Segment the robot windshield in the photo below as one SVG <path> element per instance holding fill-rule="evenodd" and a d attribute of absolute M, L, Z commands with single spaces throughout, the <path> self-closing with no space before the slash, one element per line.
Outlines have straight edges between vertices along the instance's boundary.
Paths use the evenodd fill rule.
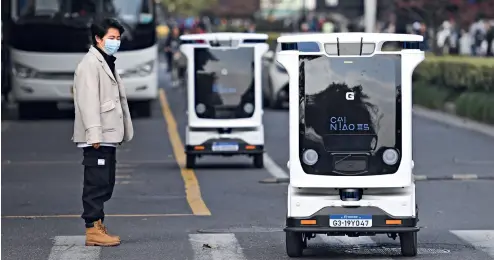
<path fill-rule="evenodd" d="M 218 119 L 251 118 L 254 112 L 255 101 L 254 88 L 255 83 L 254 72 L 254 47 L 242 47 L 244 48 L 229 49 L 195 48 L 194 53 L 194 71 L 195 101 L 196 113 L 199 118 Z"/>
<path fill-rule="evenodd" d="M 325 175 L 359 175 L 390 174 L 397 171 L 399 164 L 399 153 L 401 146 L 401 55 L 377 54 L 371 57 L 332 57 L 308 55 L 299 57 L 300 83 L 299 87 L 300 95 L 300 134 L 299 138 L 300 156 L 303 170 L 308 174 Z M 383 154 L 385 150 L 397 152 L 388 156 L 390 160 L 383 162 Z"/>

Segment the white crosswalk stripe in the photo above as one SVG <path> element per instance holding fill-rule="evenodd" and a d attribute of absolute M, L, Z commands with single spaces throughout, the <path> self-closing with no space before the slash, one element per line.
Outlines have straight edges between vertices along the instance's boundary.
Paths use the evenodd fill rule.
<path fill-rule="evenodd" d="M 351 246 L 355 247 L 366 246 L 378 246 L 374 240 L 369 237 L 356 237 L 338 236 L 334 236 L 318 235 L 318 238 L 321 238 L 325 243 L 333 245 L 344 246 Z M 392 260 L 392 258 L 372 258 L 375 260 Z"/>
<path fill-rule="evenodd" d="M 195 260 L 247 260 L 243 253 L 242 249 L 234 234 L 189 234 L 189 240 L 191 244 L 194 251 Z"/>
<path fill-rule="evenodd" d="M 494 258 L 494 230 L 452 230 L 451 233 L 452 233 L 467 243 L 471 244 L 473 246 L 477 249 L 485 252 L 490 256 Z"/>
<path fill-rule="evenodd" d="M 245 242 L 245 237 L 238 233 L 219 233 L 217 234 L 184 234 L 184 238 L 183 242 L 188 244 L 192 250 L 179 255 L 173 255 L 174 259 L 181 257 L 184 259 L 203 260 L 245 260 L 256 259 L 256 257 L 249 254 L 256 254 L 251 249 L 243 250 L 241 242 Z M 393 256 L 383 252 L 382 245 L 371 237 L 331 237 L 318 235 L 315 242 L 320 246 L 321 242 L 329 247 L 336 248 L 342 248 L 346 251 L 349 247 L 353 253 L 347 252 L 349 255 L 343 259 L 360 259 L 365 255 L 371 255 L 373 260 L 387 260 L 398 259 L 397 252 L 399 255 L 399 243 L 394 246 L 388 246 L 383 249 L 394 249 L 389 251 Z M 51 250 L 48 260 L 97 260 L 101 259 L 101 247 L 86 247 L 84 244 L 85 236 L 57 236 L 54 240 L 54 244 Z M 452 230 L 448 232 L 467 244 L 473 246 L 478 253 L 483 252 L 487 254 L 494 260 L 494 230 Z M 441 257 L 437 254 L 455 254 L 447 250 L 444 252 L 437 248 L 432 253 L 430 246 L 419 247 L 419 255 L 421 254 L 428 259 L 433 259 L 429 257 L 437 257 L 441 259 L 448 259 L 445 257 Z M 274 243 L 282 247 L 284 252 L 284 241 L 281 236 L 275 235 L 282 240 Z M 252 244 L 246 247 L 244 248 L 252 248 Z M 308 243 L 310 249 L 312 243 Z M 129 256 L 129 260 L 134 258 Z"/>
<path fill-rule="evenodd" d="M 57 236 L 54 240 L 54 245 L 51 250 L 48 260 L 95 260 L 100 259 L 100 255 L 101 247 L 85 247 L 85 236 Z"/>

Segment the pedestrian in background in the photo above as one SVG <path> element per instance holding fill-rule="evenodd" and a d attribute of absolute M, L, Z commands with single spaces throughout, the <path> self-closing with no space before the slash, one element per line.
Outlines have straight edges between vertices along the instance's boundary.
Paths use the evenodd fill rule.
<path fill-rule="evenodd" d="M 175 26 L 172 30 L 165 43 L 165 53 L 168 67 L 167 68 L 168 72 L 171 72 L 173 67 L 173 56 L 175 52 L 179 50 L 180 42 L 180 30 L 179 28 Z"/>
<path fill-rule="evenodd" d="M 104 203 L 111 198 L 115 183 L 116 159 L 116 147 L 122 143 L 130 141 L 133 136 L 133 128 L 125 92 L 121 79 L 115 69 L 115 54 L 119 49 L 121 35 L 125 32 L 122 26 L 116 19 L 106 18 L 92 24 L 91 29 L 93 44 L 76 69 L 74 81 L 74 94 L 75 116 L 73 140 L 83 151 L 84 178 L 82 199 L 84 212 L 81 217 L 85 220 L 86 228 L 86 246 L 115 246 L 120 244 L 120 237 L 107 234 L 107 229 L 103 223 L 104 219 Z"/>

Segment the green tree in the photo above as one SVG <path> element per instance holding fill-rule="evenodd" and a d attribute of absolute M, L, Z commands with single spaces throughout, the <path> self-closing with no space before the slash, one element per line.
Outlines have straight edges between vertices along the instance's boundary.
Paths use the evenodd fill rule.
<path fill-rule="evenodd" d="M 217 0 L 161 0 L 163 5 L 166 7 L 169 12 L 178 14 L 182 15 L 193 16 L 199 15 L 203 11 L 210 9 L 217 4 Z"/>

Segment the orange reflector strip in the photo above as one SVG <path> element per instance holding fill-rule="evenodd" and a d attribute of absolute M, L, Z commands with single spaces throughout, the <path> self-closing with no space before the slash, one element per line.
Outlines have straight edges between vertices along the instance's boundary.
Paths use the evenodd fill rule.
<path fill-rule="evenodd" d="M 196 146 L 195 145 L 194 150 L 203 150 L 206 148 L 203 146 Z"/>
<path fill-rule="evenodd" d="M 304 225 L 315 225 L 317 224 L 316 220 L 301 220 L 301 224 Z"/>
<path fill-rule="evenodd" d="M 252 150 L 256 148 L 256 146 L 252 145 L 247 145 L 245 148 L 248 150 Z"/>
<path fill-rule="evenodd" d="M 400 225 L 402 224 L 402 220 L 386 220 L 386 224 L 389 225 Z"/>

